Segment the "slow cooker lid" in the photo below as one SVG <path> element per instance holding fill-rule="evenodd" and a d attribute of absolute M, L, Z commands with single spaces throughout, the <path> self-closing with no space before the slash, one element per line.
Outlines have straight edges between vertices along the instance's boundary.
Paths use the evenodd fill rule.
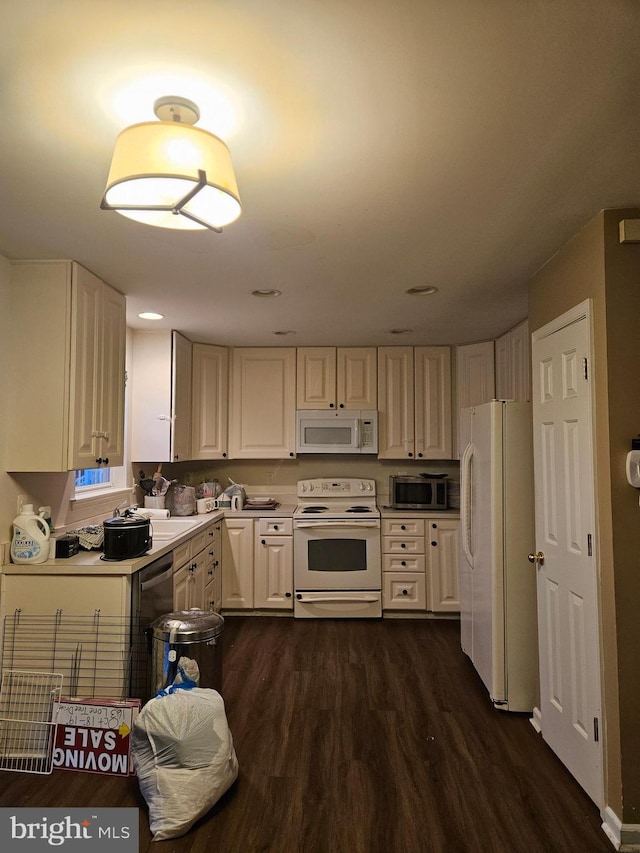
<path fill-rule="evenodd" d="M 127 528 L 148 527 L 151 520 L 142 516 L 133 514 L 128 516 L 117 516 L 103 520 L 103 527 L 120 529 Z"/>

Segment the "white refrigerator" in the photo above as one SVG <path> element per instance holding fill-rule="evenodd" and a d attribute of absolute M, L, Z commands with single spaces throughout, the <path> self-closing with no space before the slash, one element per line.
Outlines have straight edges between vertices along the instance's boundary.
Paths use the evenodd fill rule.
<path fill-rule="evenodd" d="M 538 701 L 539 689 L 535 566 L 529 562 L 528 555 L 535 550 L 534 521 L 532 413 L 530 403 L 494 401 L 461 411 L 461 445 L 464 449 L 461 461 L 460 589 L 461 603 L 461 642 L 463 651 L 469 656 L 497 708 L 510 711 L 530 712 Z"/>

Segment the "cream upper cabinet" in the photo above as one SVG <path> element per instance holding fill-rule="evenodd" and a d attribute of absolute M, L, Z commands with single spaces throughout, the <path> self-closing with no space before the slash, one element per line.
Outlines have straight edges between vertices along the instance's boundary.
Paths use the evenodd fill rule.
<path fill-rule="evenodd" d="M 369 410 L 377 408 L 377 360 L 375 347 L 348 347 L 344 348 L 324 347 L 305 347 L 297 349 L 297 409 L 362 409 Z"/>
<path fill-rule="evenodd" d="M 431 459 L 452 458 L 451 417 L 451 370 L 450 347 L 380 347 L 378 355 L 379 458 L 394 459 L 418 458 Z"/>
<path fill-rule="evenodd" d="M 482 404 L 495 398 L 495 382 L 494 341 L 489 341 L 456 347 L 456 368 L 457 390 L 456 418 L 458 426 L 457 431 L 457 452 L 460 457 L 467 443 L 467 437 L 461 433 L 459 413 L 461 409 Z"/>
<path fill-rule="evenodd" d="M 18 262 L 13 263 L 10 301 L 11 323 L 9 352 L 11 360 L 7 386 L 7 404 L 12 414 L 7 442 L 6 467 L 8 471 L 62 471 L 103 466 L 117 466 L 123 463 L 125 356 L 126 331 L 125 318 L 125 298 L 77 263 L 69 261 Z"/>
<path fill-rule="evenodd" d="M 219 459 L 228 457 L 228 350 L 224 347 L 195 343 L 192 352 L 192 459 Z"/>
<path fill-rule="evenodd" d="M 531 401 L 530 350 L 530 338 L 528 328 L 528 322 L 524 321 L 497 339 L 495 343 L 496 391 L 496 398 L 526 402 Z"/>
<path fill-rule="evenodd" d="M 289 458 L 295 456 L 296 366 L 296 348 L 256 348 L 235 348 L 232 352 L 232 363 L 230 375 L 230 398 L 229 443 L 231 458 Z"/>
<path fill-rule="evenodd" d="M 415 453 L 418 458 L 433 459 L 452 459 L 451 378 L 451 351 L 448 346 L 440 347 L 416 347 L 414 352 L 415 386 Z"/>
<path fill-rule="evenodd" d="M 190 459 L 191 427 L 191 342 L 176 331 L 137 331 L 133 333 L 132 369 L 131 458 L 133 462 L 154 461 L 182 461 Z"/>
<path fill-rule="evenodd" d="M 378 457 L 392 459 L 414 457 L 414 359 L 412 347 L 378 347 L 378 399 L 379 421 L 379 446 Z"/>

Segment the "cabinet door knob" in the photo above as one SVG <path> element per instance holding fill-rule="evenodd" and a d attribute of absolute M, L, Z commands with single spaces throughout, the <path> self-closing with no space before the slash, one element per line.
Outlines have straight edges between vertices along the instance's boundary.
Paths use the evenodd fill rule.
<path fill-rule="evenodd" d="M 285 597 L 292 597 L 292 593 L 290 592 L 286 592 L 285 595 Z"/>
<path fill-rule="evenodd" d="M 411 457 L 409 458 L 413 457 L 414 454 L 411 452 L 410 451 L 407 455 L 409 456 L 407 457 Z"/>
<path fill-rule="evenodd" d="M 401 543 L 401 548 L 403 548 L 403 549 L 407 547 L 406 543 Z"/>
<path fill-rule="evenodd" d="M 402 592 L 402 594 L 406 596 L 407 594 L 408 596 L 408 591 L 407 589 L 403 589 Z"/>
<path fill-rule="evenodd" d="M 401 530 L 406 530 L 406 525 L 402 524 L 404 525 L 401 525 Z"/>
<path fill-rule="evenodd" d="M 261 540 L 261 544 L 266 545 L 266 541 L 267 540 L 263 539 Z"/>
<path fill-rule="evenodd" d="M 223 458 L 226 458 L 227 457 L 227 453 L 225 452 L 223 452 L 222 455 Z"/>
<path fill-rule="evenodd" d="M 102 460 L 103 461 L 101 457 L 99 457 L 95 460 L 98 465 L 102 464 Z"/>
<path fill-rule="evenodd" d="M 274 530 L 278 531 L 277 530 L 279 529 L 278 525 L 274 525 Z"/>
<path fill-rule="evenodd" d="M 437 524 L 435 523 L 433 523 L 432 526 L 433 529 L 437 529 Z"/>
<path fill-rule="evenodd" d="M 404 561 L 401 561 L 401 564 L 403 567 L 407 565 L 406 561 L 402 560 Z"/>
<path fill-rule="evenodd" d="M 289 455 L 290 457 L 294 457 L 295 454 L 292 452 L 290 452 Z"/>
<path fill-rule="evenodd" d="M 330 409 L 335 407 L 335 405 L 333 402 L 329 404 Z"/>
<path fill-rule="evenodd" d="M 436 545 L 437 547 L 437 542 L 432 540 L 431 545 L 435 547 Z"/>
<path fill-rule="evenodd" d="M 208 575 L 210 576 L 213 576 L 214 572 L 212 568 L 211 567 L 208 571 Z"/>
<path fill-rule="evenodd" d="M 424 453 L 420 452 L 416 455 L 420 458 L 422 458 Z"/>

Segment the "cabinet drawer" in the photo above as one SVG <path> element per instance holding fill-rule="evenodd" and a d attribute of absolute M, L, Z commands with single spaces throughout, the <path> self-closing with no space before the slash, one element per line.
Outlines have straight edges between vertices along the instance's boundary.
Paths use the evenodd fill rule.
<path fill-rule="evenodd" d="M 192 544 L 191 553 L 195 554 L 202 550 L 206 547 L 213 543 L 216 537 L 216 532 L 215 525 L 211 525 L 193 536 L 190 541 Z"/>
<path fill-rule="evenodd" d="M 405 536 L 397 535 L 395 536 L 383 536 L 383 552 L 386 554 L 425 554 L 424 536 Z"/>
<path fill-rule="evenodd" d="M 424 575 L 398 572 L 383 572 L 383 608 L 397 610 L 426 610 L 426 584 Z"/>
<path fill-rule="evenodd" d="M 173 565 L 174 571 L 178 570 L 183 565 L 190 560 L 192 551 L 191 548 L 191 539 L 190 539 L 178 545 L 177 544 L 173 550 Z"/>
<path fill-rule="evenodd" d="M 424 536 L 424 519 L 383 519 L 382 531 L 383 535 L 403 535 Z"/>
<path fill-rule="evenodd" d="M 406 555 L 397 555 L 385 554 L 383 557 L 383 570 L 386 572 L 390 571 L 399 572 L 420 572 L 424 574 L 425 570 L 425 555 L 410 556 Z"/>
<path fill-rule="evenodd" d="M 258 519 L 258 533 L 260 536 L 271 535 L 292 535 L 292 518 L 273 518 L 269 517 Z"/>

